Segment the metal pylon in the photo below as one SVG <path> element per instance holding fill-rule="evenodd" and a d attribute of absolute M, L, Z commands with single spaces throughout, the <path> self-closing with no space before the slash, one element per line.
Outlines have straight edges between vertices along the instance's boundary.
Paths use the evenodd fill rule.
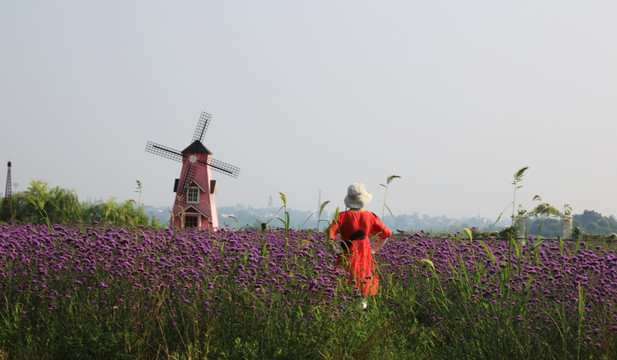
<path fill-rule="evenodd" d="M 7 178 L 5 194 L 5 204 L 8 203 L 9 213 L 11 218 L 13 218 L 12 199 L 12 192 L 11 167 L 11 163 L 9 160 L 7 167 L 8 167 L 7 172 Z"/>

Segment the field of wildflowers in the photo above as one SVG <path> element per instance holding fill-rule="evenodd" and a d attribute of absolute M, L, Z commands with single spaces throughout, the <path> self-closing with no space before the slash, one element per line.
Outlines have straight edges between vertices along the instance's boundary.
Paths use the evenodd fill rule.
<path fill-rule="evenodd" d="M 322 233 L 308 230 L 221 230 L 213 232 L 162 230 L 145 227 L 51 226 L 0 224 L 0 358 L 21 359 L 60 359 L 71 353 L 72 359 L 515 359 L 614 359 L 617 352 L 617 254 L 611 249 L 553 240 L 528 242 L 524 247 L 513 241 L 477 240 L 468 235 L 439 240 L 422 233 L 395 235 L 376 256 L 382 285 L 377 296 L 370 298 L 367 310 L 361 310 L 359 294 L 334 264 Z"/>

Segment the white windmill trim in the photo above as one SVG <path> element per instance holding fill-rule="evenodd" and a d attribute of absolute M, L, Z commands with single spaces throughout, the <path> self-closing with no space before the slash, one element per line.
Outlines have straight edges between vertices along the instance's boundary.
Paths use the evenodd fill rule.
<path fill-rule="evenodd" d="M 184 208 L 184 213 L 187 214 L 192 215 L 199 214 L 206 218 L 206 219 L 210 219 L 210 217 L 205 214 L 201 211 L 193 206 L 190 206 L 185 209 Z M 196 212 L 189 212 L 190 210 L 194 211 Z"/>
<path fill-rule="evenodd" d="M 197 181 L 193 179 L 186 187 L 187 188 L 192 186 L 192 184 L 195 184 L 201 191 L 202 192 L 206 192 Z"/>

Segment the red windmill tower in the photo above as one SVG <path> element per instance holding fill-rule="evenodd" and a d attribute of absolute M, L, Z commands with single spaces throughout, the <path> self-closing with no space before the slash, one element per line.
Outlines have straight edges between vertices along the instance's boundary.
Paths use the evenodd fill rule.
<path fill-rule="evenodd" d="M 212 154 L 201 142 L 205 134 L 211 118 L 210 114 L 202 112 L 191 143 L 188 147 L 180 151 L 148 141 L 146 151 L 183 163 L 180 178 L 175 180 L 174 189 L 176 196 L 172 212 L 173 216 L 170 222 L 170 228 L 183 228 L 194 227 L 204 229 L 211 229 L 218 228 L 218 218 L 214 196 L 216 192 L 216 181 L 212 179 L 211 169 L 236 178 L 240 169 L 232 165 L 213 159 Z"/>

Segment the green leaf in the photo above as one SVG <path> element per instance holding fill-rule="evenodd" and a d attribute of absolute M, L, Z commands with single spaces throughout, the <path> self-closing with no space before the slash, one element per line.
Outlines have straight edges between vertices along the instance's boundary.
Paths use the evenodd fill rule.
<path fill-rule="evenodd" d="M 237 223 L 239 223 L 239 220 L 233 215 L 225 215 L 226 217 L 234 219 L 236 222 Z"/>
<path fill-rule="evenodd" d="M 488 246 L 481 240 L 480 241 L 480 242 L 484 248 L 492 262 L 494 265 L 496 262 L 496 258 Z"/>
<path fill-rule="evenodd" d="M 514 180 L 515 182 L 519 182 L 521 181 L 523 176 L 525 172 L 525 171 L 530 167 L 526 166 L 517 171 L 514 175 Z"/>
<path fill-rule="evenodd" d="M 579 283 L 578 285 L 578 294 L 579 300 L 578 298 L 579 312 L 579 319 L 583 319 L 585 314 L 585 298 L 584 294 L 583 289 Z"/>
<path fill-rule="evenodd" d="M 283 192 L 279 192 L 280 195 L 283 202 L 283 206 L 286 207 L 287 205 L 287 200 L 286 196 Z"/>
<path fill-rule="evenodd" d="M 493 226 L 494 226 L 498 223 L 502 216 L 505 212 L 512 204 L 513 203 L 511 203 L 507 205 L 499 215 L 496 220 L 493 224 Z"/>
<path fill-rule="evenodd" d="M 393 218 L 394 216 L 389 207 L 387 204 L 384 204 L 385 207 L 388 211 Z"/>
<path fill-rule="evenodd" d="M 427 259 L 422 259 L 418 261 L 421 263 L 428 264 L 431 268 L 434 273 L 435 271 L 435 266 L 433 262 L 431 260 Z"/>
<path fill-rule="evenodd" d="M 391 175 L 387 177 L 387 184 L 390 184 L 390 182 L 397 178 L 401 178 L 401 176 L 395 175 Z"/>
<path fill-rule="evenodd" d="M 323 211 L 327 204 L 329 204 L 330 201 L 326 201 L 322 203 L 320 207 L 319 213 L 320 217 L 321 215 L 323 212 Z"/>
<path fill-rule="evenodd" d="M 470 241 L 474 240 L 473 239 L 471 230 L 467 228 L 464 228 L 463 231 L 467 234 Z"/>
<path fill-rule="evenodd" d="M 302 224 L 301 226 L 304 226 L 315 214 L 316 213 L 311 213 Z"/>
<path fill-rule="evenodd" d="M 338 218 L 340 211 L 339 207 L 337 206 L 335 210 L 335 212 L 333 216 L 332 223 L 337 223 Z M 326 229 L 328 235 L 329 233 L 329 229 L 330 228 Z"/>

